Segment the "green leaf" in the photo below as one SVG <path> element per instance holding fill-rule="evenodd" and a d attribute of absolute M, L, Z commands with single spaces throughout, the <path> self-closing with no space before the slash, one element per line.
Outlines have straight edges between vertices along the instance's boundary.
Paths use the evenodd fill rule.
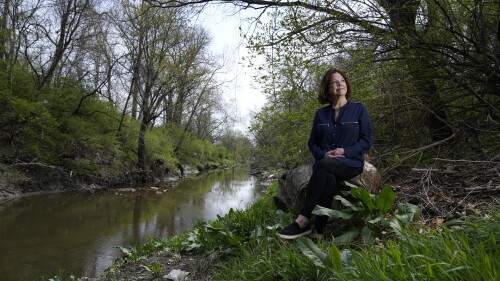
<path fill-rule="evenodd" d="M 261 225 L 260 225 L 256 227 L 252 233 L 252 237 L 262 237 L 263 235 L 263 229 Z"/>
<path fill-rule="evenodd" d="M 329 254 L 330 261 L 333 266 L 333 268 L 335 271 L 342 272 L 343 270 L 342 262 L 342 258 L 341 254 L 339 250 L 335 245 L 336 244 L 332 243 L 331 246 Z"/>
<path fill-rule="evenodd" d="M 397 236 L 401 236 L 403 232 L 400 222 L 396 219 L 393 219 L 389 221 L 389 225 L 392 230 Z"/>
<path fill-rule="evenodd" d="M 400 204 L 399 204 L 397 209 L 395 215 L 399 220 L 407 222 L 412 222 L 417 220 L 420 218 L 421 212 L 420 208 L 418 206 L 408 203 L 402 203 Z"/>
<path fill-rule="evenodd" d="M 351 191 L 352 190 L 344 190 L 346 191 L 343 190 L 339 192 L 344 196 L 348 196 L 352 194 Z"/>
<path fill-rule="evenodd" d="M 343 184 L 351 188 L 351 189 L 355 188 L 359 188 L 358 186 L 347 181 L 344 181 Z"/>
<path fill-rule="evenodd" d="M 390 186 L 386 185 L 375 199 L 375 204 L 379 211 L 383 213 L 386 213 L 390 211 L 394 202 L 396 198 L 395 194 Z"/>
<path fill-rule="evenodd" d="M 351 191 L 353 196 L 356 198 L 360 199 L 364 206 L 368 208 L 369 212 L 371 212 L 373 211 L 375 206 L 374 206 L 370 193 L 364 188 L 353 188 Z"/>
<path fill-rule="evenodd" d="M 372 216 L 368 216 L 366 219 L 366 222 L 371 224 L 375 224 L 379 222 L 384 219 L 384 215 L 380 213 L 380 214 Z"/>
<path fill-rule="evenodd" d="M 118 247 L 124 255 L 128 257 L 132 256 L 132 251 L 129 249 L 124 247 L 118 246 Z"/>
<path fill-rule="evenodd" d="M 346 199 L 341 196 L 338 195 L 334 197 L 335 199 L 340 201 L 343 205 L 350 208 L 355 211 L 360 211 L 360 208 L 356 206 L 350 202 Z"/>
<path fill-rule="evenodd" d="M 364 226 L 362 230 L 361 235 L 365 244 L 367 244 L 371 245 L 375 243 L 375 239 L 378 232 L 375 230 L 371 229 L 367 226 Z"/>
<path fill-rule="evenodd" d="M 341 235 L 337 237 L 334 238 L 334 242 L 336 243 L 343 244 L 347 244 L 356 239 L 359 235 L 359 229 L 353 228 L 348 230 Z"/>
<path fill-rule="evenodd" d="M 326 253 L 322 252 L 320 248 L 316 246 L 314 242 L 308 238 L 303 237 L 299 237 L 297 240 L 299 250 L 304 254 L 310 258 L 312 259 L 315 264 L 316 265 L 323 268 L 332 268 L 333 266 L 330 261 Z"/>
<path fill-rule="evenodd" d="M 344 265 L 353 266 L 354 264 L 351 251 L 350 251 L 346 249 L 344 250 L 343 250 L 341 254 L 341 258 L 342 262 Z"/>
<path fill-rule="evenodd" d="M 319 206 L 316 206 L 312 213 L 312 214 L 317 215 L 322 215 L 327 216 L 331 218 L 340 218 L 346 220 L 350 219 L 353 217 L 353 213 L 348 213 L 343 211 L 335 210 Z"/>
<path fill-rule="evenodd" d="M 240 237 L 234 236 L 230 233 L 227 233 L 225 236 L 226 241 L 231 245 L 236 246 L 240 244 L 240 240 L 237 238 L 242 238 Z"/>

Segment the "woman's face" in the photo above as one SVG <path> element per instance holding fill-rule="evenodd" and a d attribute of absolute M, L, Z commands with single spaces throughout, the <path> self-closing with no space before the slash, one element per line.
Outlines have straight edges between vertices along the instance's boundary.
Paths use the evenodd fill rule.
<path fill-rule="evenodd" d="M 345 96 L 347 92 L 347 86 L 345 81 L 342 75 L 341 74 L 336 72 L 337 73 L 332 73 L 329 90 L 330 88 L 330 95 L 335 98 L 337 98 L 340 96 Z"/>

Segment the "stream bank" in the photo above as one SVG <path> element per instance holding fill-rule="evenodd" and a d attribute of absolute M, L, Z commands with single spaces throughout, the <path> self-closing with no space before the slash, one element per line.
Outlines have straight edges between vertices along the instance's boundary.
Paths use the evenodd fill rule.
<path fill-rule="evenodd" d="M 142 183 L 142 179 L 138 173 L 128 171 L 121 174 L 111 168 L 99 175 L 89 173 L 79 172 L 62 167 L 41 163 L 19 163 L 11 165 L 0 165 L 0 203 L 13 199 L 21 197 L 48 194 L 71 192 L 92 192 L 120 187 Z M 180 165 L 177 173 L 165 169 L 158 169 L 147 176 L 147 182 L 152 183 L 160 182 L 173 184 L 183 178 L 190 175 L 214 169 L 223 168 L 227 168 L 227 165 L 216 166 L 212 165 L 204 167 L 199 167 L 193 168 L 187 165 Z"/>

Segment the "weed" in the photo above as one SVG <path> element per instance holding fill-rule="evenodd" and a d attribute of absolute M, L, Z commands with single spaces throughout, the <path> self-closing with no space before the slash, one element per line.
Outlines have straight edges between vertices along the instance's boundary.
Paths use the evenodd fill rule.
<path fill-rule="evenodd" d="M 420 215 L 420 210 L 417 206 L 406 203 L 401 203 L 394 212 L 391 212 L 396 196 L 390 186 L 385 186 L 378 195 L 370 194 L 365 187 L 352 186 L 350 191 L 343 191 L 344 197 L 340 195 L 335 196 L 335 199 L 339 200 L 344 207 L 342 210 L 334 210 L 318 206 L 314 209 L 313 214 L 322 215 L 344 220 L 346 225 L 350 226 L 343 234 L 335 238 L 335 243 L 348 244 L 360 236 L 365 244 L 373 244 L 377 238 L 381 238 L 381 235 L 389 230 L 396 235 L 400 232 L 401 226 L 401 222 L 411 222 L 417 220 Z M 353 200 L 345 199 L 352 196 Z"/>
<path fill-rule="evenodd" d="M 66 274 L 64 269 L 59 269 L 57 275 L 53 277 L 48 279 L 48 281 L 63 281 L 67 280 L 71 281 L 75 281 L 76 279 L 74 275 L 69 275 L 66 279 Z M 41 280 L 44 281 L 46 280 L 44 276 L 40 276 Z"/>
<path fill-rule="evenodd" d="M 147 265 L 143 265 L 144 268 L 148 271 L 152 273 L 154 278 L 160 278 L 163 271 L 162 265 L 157 262 L 154 262 L 154 263 Z"/>

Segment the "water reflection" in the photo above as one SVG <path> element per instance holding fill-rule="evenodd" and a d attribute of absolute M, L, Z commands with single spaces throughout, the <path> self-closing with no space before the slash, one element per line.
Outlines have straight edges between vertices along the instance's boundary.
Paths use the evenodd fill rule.
<path fill-rule="evenodd" d="M 117 191 L 99 192 L 92 194 L 52 195 L 20 199 L 0 205 L 0 280 L 34 280 L 43 275 L 47 278 L 56 275 L 59 268 L 64 267 L 68 273 L 78 276 L 95 276 L 112 264 L 121 255 L 116 246 L 127 245 L 132 241 L 145 241 L 146 237 L 163 237 L 175 235 L 186 231 L 199 220 L 209 220 L 228 212 L 230 208 L 243 209 L 255 199 L 259 190 L 256 179 L 250 176 L 248 170 L 243 168 L 215 171 L 184 180 L 166 192 L 161 191 L 167 187 L 155 184 L 160 190 L 153 189 L 149 186 L 133 190 L 128 188 Z"/>

